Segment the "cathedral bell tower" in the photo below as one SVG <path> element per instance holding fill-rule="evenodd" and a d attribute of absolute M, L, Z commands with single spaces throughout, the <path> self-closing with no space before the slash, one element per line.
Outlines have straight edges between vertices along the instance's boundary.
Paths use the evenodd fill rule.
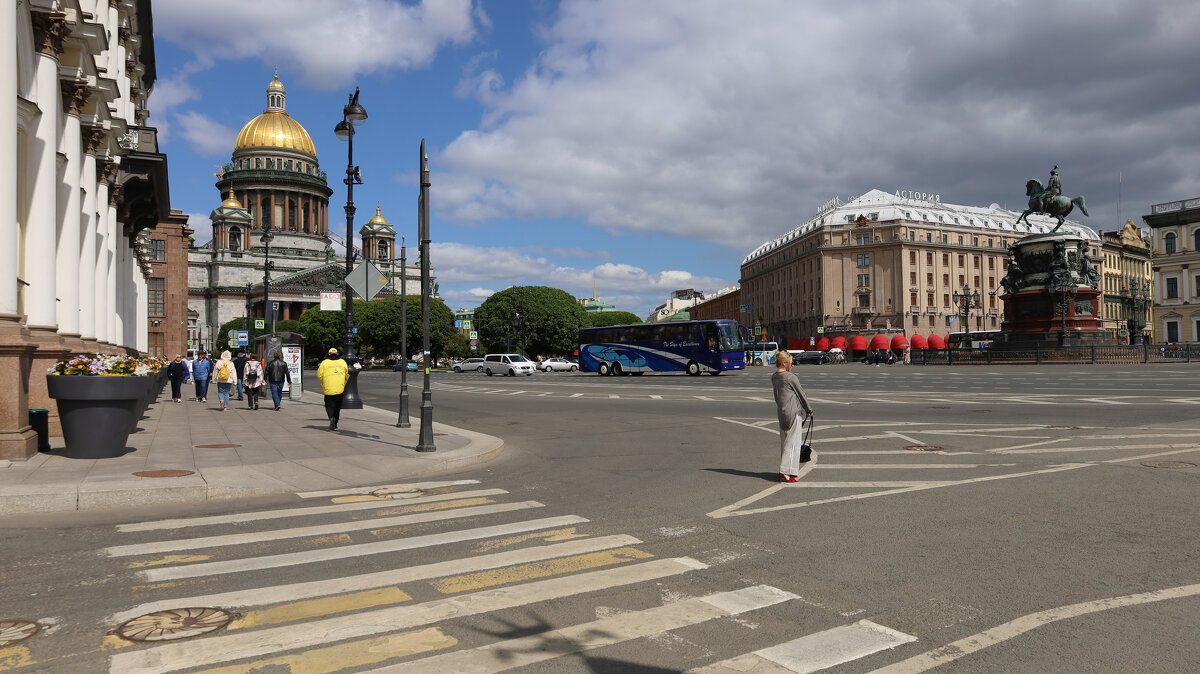
<path fill-rule="evenodd" d="M 251 240 L 252 216 L 231 192 L 229 197 L 210 213 L 213 231 L 212 248 L 213 252 L 220 251 L 240 252 L 248 250 Z"/>
<path fill-rule="evenodd" d="M 364 257 L 380 266 L 391 266 L 395 258 L 395 250 L 394 241 L 397 233 L 387 220 L 382 216 L 380 208 L 377 204 L 377 211 L 375 216 L 359 230 Z M 380 261 L 384 265 L 379 265 Z"/>

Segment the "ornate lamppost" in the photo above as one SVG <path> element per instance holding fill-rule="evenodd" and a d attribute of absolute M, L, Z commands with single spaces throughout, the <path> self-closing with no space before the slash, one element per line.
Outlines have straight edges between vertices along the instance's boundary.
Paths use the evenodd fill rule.
<path fill-rule="evenodd" d="M 1051 288 L 1051 292 L 1058 293 L 1059 299 L 1055 313 L 1062 318 L 1058 341 L 1060 346 L 1066 346 L 1067 319 L 1071 314 L 1071 304 L 1077 295 L 1078 287 L 1069 274 L 1065 274 L 1062 279 L 1055 281 Z"/>
<path fill-rule="evenodd" d="M 409 395 L 406 375 L 408 362 L 407 347 L 407 330 L 406 255 L 405 237 L 402 233 L 401 259 L 401 285 L 402 305 L 401 328 L 401 354 L 402 358 L 401 383 L 399 398 L 399 414 L 396 426 L 402 428 L 411 428 L 409 413 Z"/>
<path fill-rule="evenodd" d="M 1138 344 L 1144 340 L 1144 330 L 1147 323 L 1143 317 L 1146 308 L 1150 302 L 1150 285 L 1148 280 L 1141 280 L 1131 277 L 1123 277 L 1120 289 L 1121 299 L 1126 308 L 1127 324 L 1130 335 L 1130 344 L 1135 343 L 1133 337 L 1136 333 Z"/>
<path fill-rule="evenodd" d="M 363 404 L 357 390 L 357 378 L 358 374 L 357 359 L 354 353 L 353 291 L 349 284 L 349 277 L 352 270 L 354 256 L 353 247 L 353 227 L 355 208 L 353 201 L 353 186 L 362 183 L 360 168 L 353 163 L 353 139 L 356 127 L 368 118 L 366 111 L 358 102 L 359 90 L 357 86 L 343 110 L 343 120 L 335 126 L 335 135 L 348 142 L 348 162 L 344 182 L 347 187 L 347 202 L 345 207 L 347 228 L 345 270 L 346 280 L 344 284 L 345 298 L 345 317 L 344 358 L 349 366 L 349 379 L 343 395 L 343 409 L 361 409 Z"/>
<path fill-rule="evenodd" d="M 424 138 L 422 139 L 419 152 L 420 182 L 420 194 L 418 210 L 419 248 L 421 275 L 421 296 L 423 335 L 423 358 L 422 363 L 424 371 L 419 438 L 415 451 L 422 452 L 432 452 L 436 450 L 433 439 L 432 418 L 433 409 L 430 382 L 430 330 L 429 315 L 430 291 L 429 246 L 430 242 L 429 221 L 429 192 L 430 182 Z"/>
<path fill-rule="evenodd" d="M 264 246 L 264 318 L 270 317 L 271 327 L 271 332 L 275 333 L 275 324 L 277 317 L 272 310 L 269 294 L 270 272 L 274 265 L 270 260 L 270 244 L 274 237 L 271 224 L 269 222 L 264 225 L 264 231 L 260 239 Z"/>
<path fill-rule="evenodd" d="M 980 307 L 981 298 L 979 291 L 973 291 L 965 284 L 960 291 L 954 291 L 953 296 L 953 301 L 957 304 L 961 311 L 962 315 L 962 331 L 965 333 L 970 333 L 969 318 L 970 309 Z"/>

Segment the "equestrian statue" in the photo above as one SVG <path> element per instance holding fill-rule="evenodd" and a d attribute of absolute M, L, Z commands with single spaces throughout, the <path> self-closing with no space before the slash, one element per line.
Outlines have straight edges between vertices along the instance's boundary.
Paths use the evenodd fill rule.
<path fill-rule="evenodd" d="M 1057 164 L 1050 173 L 1049 183 L 1046 187 L 1037 179 L 1028 180 L 1026 184 L 1026 194 L 1029 198 L 1028 207 L 1017 219 L 1017 224 L 1023 220 L 1028 224 L 1027 216 L 1032 213 L 1044 214 L 1057 219 L 1057 224 L 1050 232 L 1057 231 L 1071 212 L 1076 206 L 1086 216 L 1090 215 L 1087 210 L 1083 196 L 1078 196 L 1072 199 L 1062 196 L 1061 182 L 1059 178 Z"/>

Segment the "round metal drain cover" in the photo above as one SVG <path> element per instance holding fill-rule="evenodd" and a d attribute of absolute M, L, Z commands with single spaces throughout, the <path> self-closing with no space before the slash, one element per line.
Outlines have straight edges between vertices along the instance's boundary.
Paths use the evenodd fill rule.
<path fill-rule="evenodd" d="M 915 451 L 933 452 L 938 451 L 942 451 L 945 449 L 939 446 L 923 445 L 910 445 L 905 447 L 906 450 Z"/>
<path fill-rule="evenodd" d="M 0 620 L 0 648 L 23 641 L 31 637 L 41 629 L 37 623 L 23 620 Z"/>
<path fill-rule="evenodd" d="M 407 489 L 385 488 L 387 487 L 374 490 L 368 493 L 371 495 L 379 498 L 394 499 L 407 499 L 414 498 L 426 495 L 424 490 L 415 488 Z"/>
<path fill-rule="evenodd" d="M 1197 463 L 1181 461 L 1149 461 L 1141 463 L 1144 466 L 1154 468 L 1182 469 L 1197 468 Z"/>
<path fill-rule="evenodd" d="M 181 477 L 195 474 L 194 471 L 175 469 L 166 469 L 162 470 L 141 471 L 133 473 L 134 476 L 150 478 L 162 478 Z"/>
<path fill-rule="evenodd" d="M 204 445 L 195 445 L 194 448 L 209 449 L 218 449 L 237 448 L 243 446 L 239 444 L 206 444 Z"/>
<path fill-rule="evenodd" d="M 202 635 L 221 629 L 229 623 L 233 617 L 230 613 L 220 609 L 205 607 L 193 607 L 167 610 L 146 614 L 130 620 L 117 628 L 116 634 L 125 639 L 136 642 L 165 641 L 184 639 Z"/>

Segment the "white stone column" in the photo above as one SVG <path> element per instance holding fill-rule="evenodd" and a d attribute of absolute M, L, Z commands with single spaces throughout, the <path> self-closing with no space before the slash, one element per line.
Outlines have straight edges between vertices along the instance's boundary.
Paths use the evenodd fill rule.
<path fill-rule="evenodd" d="M 136 293 L 134 299 L 136 307 L 135 344 L 138 351 L 144 353 L 148 351 L 148 329 L 149 325 L 148 308 L 148 283 L 139 266 L 134 266 Z"/>
<path fill-rule="evenodd" d="M 105 179 L 98 182 L 96 199 L 97 203 L 97 235 L 94 265 L 95 271 L 95 282 L 91 291 L 94 308 L 94 330 L 97 341 L 101 343 L 110 343 L 110 335 L 108 329 L 108 290 L 109 268 L 108 243 L 109 221 L 109 184 Z"/>
<path fill-rule="evenodd" d="M 107 312 L 107 339 L 110 345 L 117 346 L 120 342 L 120 320 L 118 315 L 120 308 L 118 304 L 119 295 L 117 290 L 119 267 L 118 243 L 120 236 L 120 225 L 116 218 L 115 197 L 110 197 L 109 214 L 107 220 L 106 250 L 108 271 L 107 277 L 106 300 L 105 304 Z M 119 191 L 120 186 L 109 190 L 113 192 Z"/>
<path fill-rule="evenodd" d="M 13 271 L 0 274 L 0 321 L 17 321 L 18 303 L 17 271 L 19 263 L 19 232 L 17 222 L 17 177 L 22 167 L 18 167 L 17 132 L 18 125 L 17 106 L 18 85 L 16 49 L 10 48 L 0 49 L 0 129 L 5 130 L 0 136 L 0 269 Z M 0 45 L 17 45 L 16 12 L 12 8 L 0 12 Z"/>
<path fill-rule="evenodd" d="M 97 247 L 99 216 L 97 204 L 98 189 L 96 147 L 104 137 L 103 130 L 89 127 L 85 132 L 80 182 L 82 191 L 80 252 L 78 277 L 79 319 L 79 330 L 83 340 L 92 348 L 96 340 L 95 301 Z"/>
<path fill-rule="evenodd" d="M 59 192 L 58 235 L 55 267 L 57 300 L 57 319 L 59 334 L 77 348 L 83 347 L 80 337 L 80 265 L 81 243 L 81 208 L 82 142 L 79 109 L 86 100 L 86 90 L 69 82 L 62 88 L 66 104 L 60 148 L 66 159 L 60 174 Z"/>
<path fill-rule="evenodd" d="M 55 54 L 39 53 L 36 57 L 36 75 L 37 103 L 41 111 L 29 150 L 34 171 L 31 181 L 30 199 L 25 251 L 27 263 L 26 313 L 28 326 L 33 329 L 44 329 L 52 331 L 57 329 L 55 264 L 57 247 L 57 161 L 60 91 L 58 75 L 58 58 Z"/>

